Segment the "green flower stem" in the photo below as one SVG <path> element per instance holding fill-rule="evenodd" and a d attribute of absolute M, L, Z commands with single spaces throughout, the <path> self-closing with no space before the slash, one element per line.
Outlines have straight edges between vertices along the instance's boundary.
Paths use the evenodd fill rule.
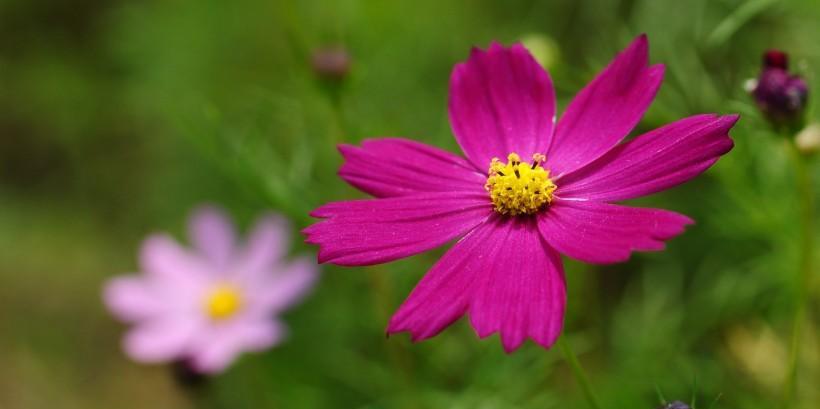
<path fill-rule="evenodd" d="M 375 311 L 378 319 L 382 322 L 387 323 L 391 316 L 391 303 L 393 291 L 389 277 L 383 266 L 378 265 L 369 267 L 367 271 L 372 292 Z M 396 342 L 386 342 L 385 346 L 388 358 L 392 366 L 398 370 L 406 387 L 413 388 L 413 374 L 410 357 L 407 353 L 408 351 L 400 344 Z"/>
<path fill-rule="evenodd" d="M 790 150 L 795 167 L 797 188 L 799 194 L 801 231 L 800 238 L 800 256 L 798 270 L 799 275 L 797 301 L 794 313 L 787 374 L 784 389 L 783 407 L 788 409 L 792 407 L 796 390 L 796 384 L 799 360 L 800 346 L 806 313 L 810 283 L 814 268 L 812 251 L 814 247 L 814 196 L 809 166 L 808 162 L 809 158 L 803 154 L 790 142 Z"/>
<path fill-rule="evenodd" d="M 568 365 L 569 365 L 576 380 L 582 389 L 589 406 L 593 409 L 601 409 L 601 407 L 593 392 L 587 376 L 576 356 L 567 342 L 565 342 L 565 337 L 561 336 L 557 342 L 558 345 L 561 350 Z"/>

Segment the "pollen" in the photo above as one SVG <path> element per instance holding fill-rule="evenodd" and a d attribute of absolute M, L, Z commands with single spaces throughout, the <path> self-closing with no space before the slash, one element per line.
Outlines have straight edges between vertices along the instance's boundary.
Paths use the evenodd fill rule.
<path fill-rule="evenodd" d="M 220 284 L 213 289 L 209 294 L 206 301 L 206 307 L 207 315 L 213 320 L 223 320 L 229 318 L 238 312 L 242 307 L 243 302 L 241 293 L 237 287 L 229 284 Z"/>
<path fill-rule="evenodd" d="M 549 177 L 549 172 L 540 165 L 547 159 L 541 154 L 534 154 L 532 163 L 521 162 L 519 155 L 515 153 L 509 153 L 506 164 L 501 163 L 498 158 L 492 158 L 485 187 L 490 195 L 496 212 L 505 215 L 513 216 L 534 214 L 545 208 L 552 200 L 556 186 Z"/>

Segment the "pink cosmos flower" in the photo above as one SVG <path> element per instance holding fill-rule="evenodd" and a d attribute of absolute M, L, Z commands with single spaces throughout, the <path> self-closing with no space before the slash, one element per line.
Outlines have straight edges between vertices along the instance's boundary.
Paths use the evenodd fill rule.
<path fill-rule="evenodd" d="M 166 234 L 155 234 L 144 240 L 140 254 L 141 275 L 114 277 L 104 287 L 105 304 L 118 319 L 134 325 L 124 338 L 124 349 L 133 360 L 146 363 L 184 361 L 195 371 L 201 373 L 216 373 L 225 369 L 241 352 L 263 350 L 280 342 L 285 334 L 286 328 L 275 316 L 301 299 L 312 286 L 317 276 L 317 265 L 306 257 L 287 262 L 282 259 L 287 253 L 289 230 L 287 222 L 280 216 L 268 215 L 257 221 L 246 243 L 238 243 L 232 223 L 222 211 L 213 207 L 203 207 L 194 213 L 189 223 L 189 236 L 194 248 L 186 250 Z"/>
<path fill-rule="evenodd" d="M 459 239 L 423 278 L 389 322 L 387 333 L 409 331 L 414 341 L 431 338 L 465 314 L 481 339 L 497 332 L 506 351 L 514 351 L 527 337 L 548 348 L 561 333 L 566 302 L 566 289 L 560 253 L 591 263 L 612 263 L 627 260 L 631 252 L 663 250 L 665 241 L 681 233 L 692 219 L 666 210 L 629 207 L 611 203 L 639 197 L 673 187 L 703 172 L 734 146 L 727 133 L 739 117 L 708 114 L 688 117 L 622 143 L 641 118 L 659 89 L 665 68 L 660 65 L 648 66 L 648 41 L 641 35 L 573 99 L 557 124 L 554 89 L 550 78 L 521 44 L 507 48 L 493 43 L 487 51 L 474 49 L 466 62 L 456 65 L 450 80 L 449 115 L 455 136 L 466 158 L 410 140 L 395 138 L 365 140 L 360 148 L 343 144 L 339 149 L 346 160 L 339 173 L 344 180 L 378 199 L 332 202 L 313 211 L 312 216 L 324 219 L 306 229 L 307 242 L 319 245 L 319 261 L 348 266 L 379 264 L 416 254 Z"/>

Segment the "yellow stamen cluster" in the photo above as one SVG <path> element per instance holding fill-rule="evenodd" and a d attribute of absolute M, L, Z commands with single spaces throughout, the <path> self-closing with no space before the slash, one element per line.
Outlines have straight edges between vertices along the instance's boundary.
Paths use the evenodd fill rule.
<path fill-rule="evenodd" d="M 501 163 L 497 158 L 493 158 L 489 170 L 489 174 L 485 188 L 490 194 L 496 212 L 505 215 L 513 216 L 534 214 L 542 209 L 552 201 L 556 185 L 549 179 L 549 171 L 539 165 L 545 160 L 545 155 L 537 154 L 533 155 L 533 164 L 522 162 L 518 154 L 510 153 L 506 164 Z"/>
<path fill-rule="evenodd" d="M 243 302 L 241 292 L 235 286 L 228 284 L 221 284 L 213 289 L 207 298 L 206 305 L 206 310 L 209 317 L 213 320 L 221 320 L 229 318 L 241 309 Z"/>

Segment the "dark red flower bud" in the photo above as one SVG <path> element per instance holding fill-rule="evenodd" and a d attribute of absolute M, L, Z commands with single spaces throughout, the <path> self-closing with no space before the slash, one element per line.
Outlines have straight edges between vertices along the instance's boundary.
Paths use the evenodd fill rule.
<path fill-rule="evenodd" d="M 788 55 L 778 50 L 768 50 L 763 57 L 763 67 L 755 85 L 751 91 L 760 110 L 776 125 L 780 125 L 794 123 L 802 119 L 802 114 L 807 104 L 808 96 L 808 86 L 802 77 L 789 73 L 787 69 L 788 65 Z"/>
<path fill-rule="evenodd" d="M 332 46 L 317 49 L 313 53 L 311 57 L 312 68 L 321 78 L 331 80 L 341 80 L 347 75 L 350 69 L 351 61 L 350 55 L 344 47 L 338 46 Z"/>
<path fill-rule="evenodd" d="M 764 53 L 763 58 L 763 66 L 766 68 L 779 68 L 784 70 L 788 69 L 788 56 L 785 52 L 778 50 L 769 50 Z"/>

